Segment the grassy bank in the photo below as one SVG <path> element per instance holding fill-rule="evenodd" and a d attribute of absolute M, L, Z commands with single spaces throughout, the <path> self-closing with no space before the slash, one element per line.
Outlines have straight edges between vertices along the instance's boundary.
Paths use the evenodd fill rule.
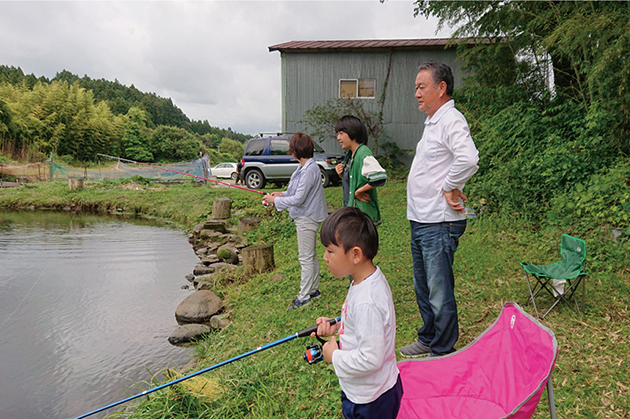
<path fill-rule="evenodd" d="M 587 277 L 587 313 L 581 318 L 565 307 L 553 310 L 543 323 L 555 332 L 559 343 L 559 354 L 553 377 L 558 418 L 627 418 L 630 414 L 629 394 L 630 372 L 627 361 L 630 356 L 628 307 L 630 300 L 630 271 L 626 244 L 616 244 L 607 230 L 597 229 L 587 232 L 562 231 L 549 227 L 532 225 L 526 219 L 481 217 L 470 224 L 460 243 L 456 258 L 456 291 L 460 316 L 460 347 L 470 342 L 496 319 L 504 302 L 515 301 L 532 314 L 534 307 L 526 304 L 528 292 L 520 262 L 550 263 L 558 260 L 560 235 L 567 232 L 586 239 L 590 273 Z M 297 311 L 285 312 L 298 289 L 300 270 L 298 261 L 295 231 L 286 214 L 261 207 L 259 195 L 235 189 L 196 186 L 192 183 L 165 187 L 147 184 L 136 182 L 88 183 L 83 191 L 68 191 L 66 183 L 48 183 L 32 187 L 0 190 L 0 208 L 23 209 L 35 208 L 76 209 L 133 213 L 168 219 L 188 229 L 211 213 L 213 198 L 227 196 L 233 199 L 233 212 L 264 217 L 261 226 L 247 237 L 249 243 L 274 242 L 276 272 L 245 279 L 239 266 L 216 277 L 216 290 L 225 300 L 232 324 L 196 346 L 199 368 L 210 366 L 313 325 L 316 316 L 337 316 L 349 285 L 345 280 L 332 278 L 320 257 L 322 298 Z M 155 418 L 341 418 L 340 390 L 332 367 L 321 364 L 310 366 L 301 359 L 306 345 L 313 342 L 308 338 L 294 340 L 203 375 L 214 392 L 210 399 L 194 395 L 187 386 L 177 385 L 156 393 L 141 405 L 132 417 Z M 397 347 L 412 342 L 421 323 L 413 292 L 404 181 L 391 181 L 379 191 L 384 223 L 379 227 L 380 251 L 375 260 L 390 282 L 397 310 Z M 325 189 L 328 203 L 337 208 L 341 206 L 341 187 Z M 544 395 L 534 418 L 550 417 Z M 161 373 L 155 380 L 167 381 Z"/>

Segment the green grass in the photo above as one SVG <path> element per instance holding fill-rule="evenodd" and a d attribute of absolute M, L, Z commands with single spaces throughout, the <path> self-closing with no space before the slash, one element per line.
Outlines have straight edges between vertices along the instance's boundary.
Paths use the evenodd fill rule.
<path fill-rule="evenodd" d="M 553 378 L 558 418 L 629 418 L 630 369 L 627 362 L 630 354 L 628 307 L 630 300 L 630 266 L 627 241 L 616 244 L 603 228 L 582 232 L 533 225 L 521 218 L 480 217 L 470 224 L 460 243 L 455 262 L 456 290 L 460 320 L 460 348 L 470 342 L 496 319 L 504 302 L 515 301 L 532 314 L 533 307 L 527 304 L 528 291 L 520 261 L 550 263 L 558 260 L 560 235 L 565 232 L 586 239 L 588 264 L 586 314 L 580 317 L 564 306 L 554 309 L 543 322 L 555 332 L 559 345 L 559 353 Z M 232 324 L 194 347 L 200 368 L 208 367 L 284 337 L 314 324 L 315 317 L 338 315 L 347 290 L 347 280 L 332 278 L 321 258 L 324 247 L 319 247 L 321 270 L 321 298 L 297 311 L 285 312 L 298 290 L 300 273 L 294 224 L 290 223 L 286 213 L 260 206 L 260 195 L 235 189 L 196 187 L 192 183 L 155 190 L 160 185 L 137 185 L 138 189 L 131 189 L 128 182 L 87 185 L 84 191 L 68 191 L 65 183 L 50 183 L 14 190 L 0 190 L 0 208 L 27 209 L 31 206 L 60 209 L 73 203 L 76 207 L 128 212 L 169 219 L 188 229 L 211 213 L 213 198 L 227 196 L 233 199 L 233 223 L 242 215 L 263 217 L 261 225 L 247 237 L 249 243 L 272 242 L 274 246 L 276 269 L 272 272 L 245 279 L 239 266 L 215 276 L 216 292 L 224 298 Z M 215 400 L 208 402 L 196 397 L 182 385 L 173 386 L 153 394 L 137 408 L 131 417 L 164 418 L 341 418 L 340 389 L 332 367 L 321 364 L 310 366 L 302 360 L 302 353 L 312 338 L 294 340 L 206 373 L 220 392 Z M 390 282 L 397 312 L 397 347 L 413 342 L 421 322 L 413 291 L 408 222 L 406 218 L 405 181 L 391 181 L 378 191 L 384 223 L 379 227 L 380 249 L 375 260 Z M 327 202 L 335 208 L 341 207 L 341 187 L 325 189 Z M 545 394 L 533 418 L 550 417 Z M 170 381 L 158 373 L 154 384 Z"/>

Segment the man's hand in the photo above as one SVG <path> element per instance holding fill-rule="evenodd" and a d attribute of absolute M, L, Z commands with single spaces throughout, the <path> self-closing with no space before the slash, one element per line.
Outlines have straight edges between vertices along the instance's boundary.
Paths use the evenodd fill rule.
<path fill-rule="evenodd" d="M 462 202 L 467 201 L 467 197 L 458 189 L 454 189 L 448 192 L 443 190 L 443 192 L 446 200 L 450 207 L 456 212 L 465 213 L 465 208 Z M 461 203 L 458 198 L 461 198 Z"/>

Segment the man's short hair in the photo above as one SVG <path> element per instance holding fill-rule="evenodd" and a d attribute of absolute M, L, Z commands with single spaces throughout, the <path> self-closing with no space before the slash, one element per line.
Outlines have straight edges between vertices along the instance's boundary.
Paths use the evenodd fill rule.
<path fill-rule="evenodd" d="M 448 65 L 438 62 L 431 60 L 420 65 L 418 69 L 418 73 L 424 70 L 430 70 L 432 74 L 432 78 L 433 84 L 437 87 L 443 80 L 447 85 L 446 93 L 450 98 L 453 94 L 454 84 L 454 78 L 451 69 Z"/>
<path fill-rule="evenodd" d="M 337 133 L 341 131 L 345 132 L 349 137 L 351 139 L 361 144 L 367 144 L 368 140 L 367 130 L 365 126 L 362 121 L 358 118 L 352 115 L 345 115 L 336 121 L 335 126 L 335 132 Z"/>
<path fill-rule="evenodd" d="M 298 159 L 303 158 L 312 158 L 314 154 L 314 146 L 313 141 L 310 136 L 301 132 L 296 132 L 291 138 L 289 144 L 289 153 L 293 155 Z"/>
<path fill-rule="evenodd" d="M 364 256 L 369 260 L 373 260 L 378 251 L 379 243 L 378 232 L 374 223 L 370 217 L 358 208 L 354 207 L 345 207 L 334 212 L 323 222 L 320 234 L 321 242 L 325 247 L 331 244 L 343 248 L 345 253 L 356 246 L 362 249 Z"/>

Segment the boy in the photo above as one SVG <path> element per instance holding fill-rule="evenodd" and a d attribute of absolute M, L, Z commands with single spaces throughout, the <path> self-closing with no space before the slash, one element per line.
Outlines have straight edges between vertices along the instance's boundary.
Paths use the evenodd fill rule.
<path fill-rule="evenodd" d="M 347 207 L 336 211 L 323 222 L 320 235 L 322 243 L 325 247 L 324 259 L 333 276 L 339 278 L 352 275 L 353 279 L 341 312 L 341 321 L 333 325 L 328 324 L 328 318 L 317 318 L 317 334 L 322 337 L 333 336 L 322 348 L 325 361 L 333 364 L 342 390 L 342 410 L 345 418 L 367 418 L 392 419 L 397 416 L 403 391 L 395 356 L 395 340 L 396 330 L 395 313 L 391 290 L 382 272 L 372 262 L 378 250 L 378 235 L 376 227 L 370 217 L 357 208 Z M 336 330 L 339 335 L 339 346 L 333 334 Z"/>
<path fill-rule="evenodd" d="M 340 118 L 335 124 L 335 129 L 338 141 L 343 149 L 348 151 L 342 163 L 338 164 L 335 169 L 338 175 L 342 178 L 343 190 L 343 206 L 357 207 L 369 215 L 376 225 L 380 224 L 381 219 L 377 196 L 376 187 L 384 185 L 387 179 L 387 175 L 376 159 L 367 145 L 368 137 L 366 128 L 359 118 L 351 115 L 347 115 Z"/>

